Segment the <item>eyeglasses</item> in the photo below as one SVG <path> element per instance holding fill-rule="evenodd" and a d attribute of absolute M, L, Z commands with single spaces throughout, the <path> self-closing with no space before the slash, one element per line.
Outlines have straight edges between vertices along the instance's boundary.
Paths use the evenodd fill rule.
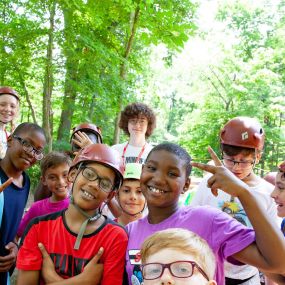
<path fill-rule="evenodd" d="M 253 167 L 255 163 L 255 159 L 254 161 L 238 161 L 227 158 L 224 158 L 223 156 L 223 163 L 226 167 L 231 168 L 232 168 L 236 165 L 237 165 L 242 169 L 249 169 Z"/>
<path fill-rule="evenodd" d="M 13 135 L 13 138 L 17 139 L 19 141 L 23 148 L 25 152 L 32 153 L 36 160 L 41 160 L 44 156 L 42 150 L 38 150 L 35 148 L 28 142 L 20 137 Z"/>
<path fill-rule="evenodd" d="M 139 124 L 141 126 L 145 125 L 146 123 L 147 125 L 147 120 L 145 119 L 130 119 L 129 122 L 132 126 L 133 125 Z"/>
<path fill-rule="evenodd" d="M 99 189 L 107 193 L 113 192 L 112 191 L 114 187 L 111 181 L 108 179 L 100 177 L 94 169 L 87 167 L 83 167 L 82 172 L 83 177 L 90 181 L 94 181 L 98 180 Z"/>
<path fill-rule="evenodd" d="M 163 275 L 165 268 L 168 268 L 172 276 L 179 278 L 187 278 L 192 276 L 194 272 L 194 268 L 196 267 L 200 273 L 204 276 L 207 281 L 209 281 L 209 279 L 207 275 L 203 270 L 196 262 L 192 261 L 177 261 L 170 263 L 166 264 L 158 263 L 149 263 L 142 265 L 141 266 L 142 273 L 144 280 L 153 280 L 159 278 Z"/>

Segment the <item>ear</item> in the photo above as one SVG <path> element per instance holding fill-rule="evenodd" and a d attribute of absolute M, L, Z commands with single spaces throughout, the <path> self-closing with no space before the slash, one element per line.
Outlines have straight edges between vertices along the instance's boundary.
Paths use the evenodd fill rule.
<path fill-rule="evenodd" d="M 12 141 L 12 136 L 10 135 L 7 139 L 7 146 L 10 147 L 11 147 Z"/>
<path fill-rule="evenodd" d="M 107 203 L 116 195 L 117 191 L 113 191 L 110 193 L 109 194 L 107 198 L 106 203 Z"/>
<path fill-rule="evenodd" d="M 256 164 L 258 164 L 262 156 L 262 152 L 258 152 L 256 155 L 255 162 L 256 160 Z"/>
<path fill-rule="evenodd" d="M 73 168 L 72 171 L 71 169 L 68 175 L 68 181 L 72 183 L 73 183 L 76 177 L 78 169 L 77 168 Z"/>
<path fill-rule="evenodd" d="M 183 194 L 188 191 L 191 183 L 191 179 L 192 178 L 188 177 L 185 182 L 183 189 L 181 193 Z"/>
<path fill-rule="evenodd" d="M 46 180 L 44 176 L 40 176 L 40 180 L 44 186 L 47 186 Z"/>

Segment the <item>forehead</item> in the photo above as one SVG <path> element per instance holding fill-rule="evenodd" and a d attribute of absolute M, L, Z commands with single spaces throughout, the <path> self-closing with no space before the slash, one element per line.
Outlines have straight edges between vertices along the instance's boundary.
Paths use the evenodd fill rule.
<path fill-rule="evenodd" d="M 133 187 L 140 187 L 140 181 L 136 179 L 125 179 L 123 182 L 122 186 Z"/>
<path fill-rule="evenodd" d="M 233 159 L 234 160 L 238 160 L 245 161 L 252 160 L 256 157 L 255 156 L 253 153 L 249 154 L 246 154 L 242 152 L 236 155 L 229 155 L 224 153 L 223 156 L 229 158 Z"/>
<path fill-rule="evenodd" d="M 276 185 L 280 185 L 284 187 L 285 185 L 285 174 L 284 172 L 278 171 L 277 175 L 276 176 Z"/>
<path fill-rule="evenodd" d="M 7 94 L 3 94 L 5 95 L 0 95 L 0 103 L 3 102 L 12 103 L 16 105 L 18 102 L 18 101 L 15 96 Z"/>
<path fill-rule="evenodd" d="M 61 172 L 64 172 L 69 171 L 70 165 L 69 167 L 68 163 L 62 163 L 60 164 L 54 165 L 50 167 L 47 168 L 45 172 L 45 174 L 53 174 L 53 173 L 57 174 L 61 174 Z"/>
<path fill-rule="evenodd" d="M 197 258 L 192 254 L 190 253 L 184 252 L 174 249 L 169 248 L 165 248 L 160 250 L 155 253 L 151 254 L 147 259 L 146 262 L 149 263 L 155 262 L 162 263 L 169 263 L 181 260 L 188 261 L 193 261 L 197 262 Z"/>
<path fill-rule="evenodd" d="M 138 114 L 130 118 L 131 119 L 136 119 L 147 120 L 147 117 L 143 114 L 139 113 L 141 114 Z"/>
<path fill-rule="evenodd" d="M 177 155 L 165 150 L 156 150 L 151 153 L 148 158 L 147 163 L 150 162 L 155 163 L 164 167 L 171 168 L 185 169 L 186 165 L 185 166 L 185 161 L 179 157 Z"/>
<path fill-rule="evenodd" d="M 18 136 L 32 144 L 35 148 L 40 149 L 44 148 L 45 144 L 46 144 L 46 140 L 44 135 L 40 132 L 36 130 L 31 130 L 27 129 L 29 130 L 23 130 L 16 135 Z"/>

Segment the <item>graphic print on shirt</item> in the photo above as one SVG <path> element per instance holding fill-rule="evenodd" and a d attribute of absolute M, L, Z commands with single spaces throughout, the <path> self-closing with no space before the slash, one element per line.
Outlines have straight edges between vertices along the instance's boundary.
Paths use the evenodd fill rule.
<path fill-rule="evenodd" d="M 230 201 L 228 201 L 222 200 L 218 201 L 218 208 L 222 210 L 224 212 L 228 214 L 242 224 L 248 227 L 252 228 L 252 226 L 245 212 L 240 203 L 237 202 L 234 197 L 231 197 Z"/>
<path fill-rule="evenodd" d="M 134 279 L 140 282 L 139 284 L 141 284 L 143 282 L 142 273 L 140 268 L 141 260 L 140 250 L 134 249 L 128 251 L 129 259 L 131 265 L 135 265 L 134 266 L 132 274 L 132 279 Z"/>
<path fill-rule="evenodd" d="M 138 163 L 143 164 L 145 160 L 143 158 L 133 157 L 126 157 L 125 160 L 126 165 L 128 163 Z"/>
<path fill-rule="evenodd" d="M 64 278 L 70 278 L 81 273 L 86 265 L 89 261 L 89 259 L 75 258 L 74 256 L 70 255 L 65 255 L 54 253 L 50 253 L 50 256 L 54 264 L 56 272 L 61 276 Z"/>

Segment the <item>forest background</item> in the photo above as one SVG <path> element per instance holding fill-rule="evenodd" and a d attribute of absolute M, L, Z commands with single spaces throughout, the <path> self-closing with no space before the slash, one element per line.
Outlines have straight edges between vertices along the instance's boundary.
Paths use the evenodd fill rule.
<path fill-rule="evenodd" d="M 80 122 L 92 122 L 102 128 L 104 143 L 113 144 L 126 139 L 117 126 L 119 112 L 128 103 L 137 101 L 149 104 L 157 115 L 157 127 L 150 141 L 155 144 L 166 140 L 182 144 L 196 160 L 205 162 L 209 160 L 206 149 L 209 144 L 219 153 L 218 134 L 221 127 L 227 120 L 235 116 L 245 115 L 258 118 L 266 130 L 266 141 L 263 158 L 256 170 L 262 175 L 269 170 L 274 170 L 279 162 L 285 158 L 285 0 L 258 0 L 254 1 L 232 0 L 112 0 L 97 1 L 93 0 L 0 0 L 0 85 L 10 85 L 21 94 L 21 112 L 17 122 L 31 121 L 42 125 L 48 138 L 48 151 L 69 149 L 70 130 Z M 29 172 L 35 184 L 39 176 L 39 167 L 35 167 Z"/>

